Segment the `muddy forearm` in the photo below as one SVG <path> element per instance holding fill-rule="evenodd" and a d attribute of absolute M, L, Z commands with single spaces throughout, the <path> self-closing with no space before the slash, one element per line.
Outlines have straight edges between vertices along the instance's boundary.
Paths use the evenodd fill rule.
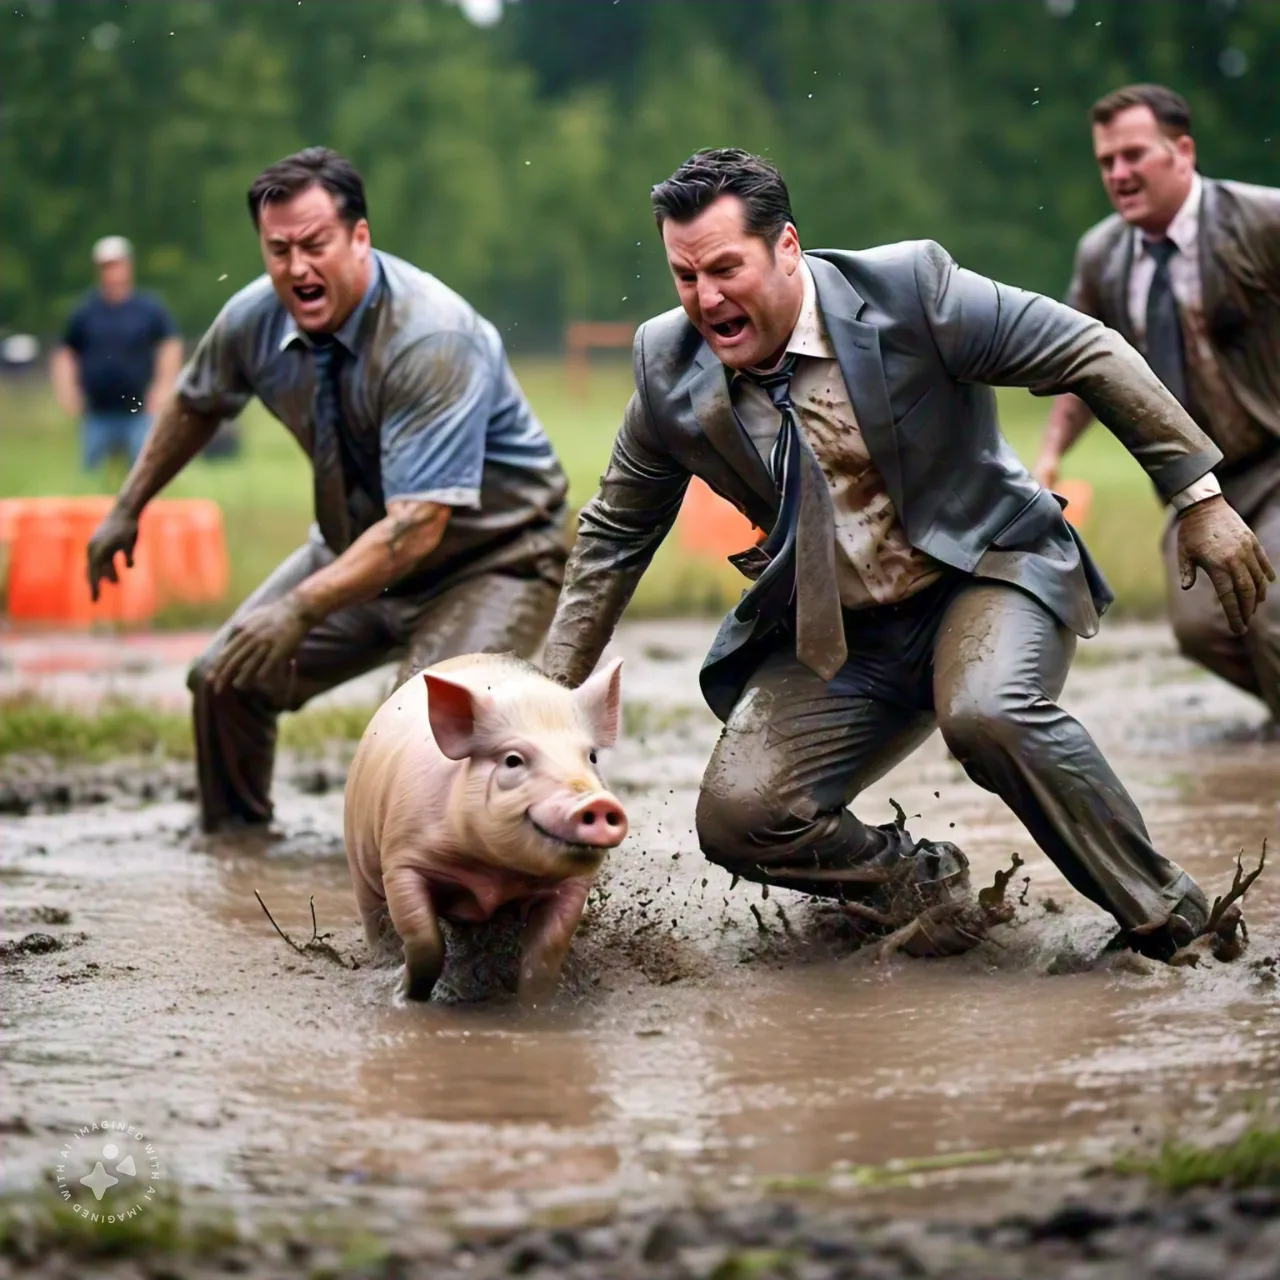
<path fill-rule="evenodd" d="M 141 452 L 118 495 L 118 503 L 136 517 L 151 499 L 179 474 L 215 434 L 220 421 L 218 417 L 194 412 L 181 398 L 174 396 L 167 402 L 148 435 Z"/>
<path fill-rule="evenodd" d="M 414 570 L 439 545 L 448 522 L 450 508 L 431 502 L 394 502 L 388 503 L 388 515 L 370 528 L 330 564 L 302 582 L 293 592 L 313 625 L 340 608 L 372 599 Z"/>

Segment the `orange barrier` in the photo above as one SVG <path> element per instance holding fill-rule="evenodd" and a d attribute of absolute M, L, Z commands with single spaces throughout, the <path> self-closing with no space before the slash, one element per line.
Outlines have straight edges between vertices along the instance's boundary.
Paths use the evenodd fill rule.
<path fill-rule="evenodd" d="M 171 602 L 200 603 L 217 601 L 225 595 L 230 580 L 222 512 L 216 503 L 207 499 L 158 500 L 144 510 L 140 523 L 139 544 L 146 543 L 155 569 L 157 593 L 161 607 Z"/>
<path fill-rule="evenodd" d="M 692 477 L 676 523 L 681 545 L 689 552 L 721 558 L 746 549 L 758 541 L 761 533 L 746 516 L 718 495 L 697 477 Z"/>
<path fill-rule="evenodd" d="M 84 496 L 10 499 L 0 503 L 0 543 L 9 546 L 7 614 L 16 621 L 85 628 L 99 622 L 138 623 L 148 622 L 160 607 L 171 602 L 197 603 L 218 600 L 226 593 L 229 574 L 222 514 L 216 503 L 202 499 L 159 500 L 143 511 L 131 569 L 118 554 L 115 562 L 120 583 L 102 582 L 98 602 L 92 600 L 87 581 L 86 548 L 91 535 L 112 506 L 113 498 Z"/>
<path fill-rule="evenodd" d="M 1072 526 L 1078 529 L 1082 528 L 1087 520 L 1091 509 L 1093 491 L 1090 483 L 1082 480 L 1060 480 L 1053 489 L 1068 502 L 1064 512 L 1065 517 Z"/>

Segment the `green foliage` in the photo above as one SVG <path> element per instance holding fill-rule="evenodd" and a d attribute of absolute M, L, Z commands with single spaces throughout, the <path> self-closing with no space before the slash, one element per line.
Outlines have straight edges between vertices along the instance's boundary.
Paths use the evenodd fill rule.
<path fill-rule="evenodd" d="M 826 0 L 677 0 L 663 4 L 606 5 L 599 0 L 519 0 L 494 29 L 476 29 L 446 0 L 336 0 L 302 4 L 248 0 L 16 0 L 0 13 L 0 174 L 22 177 L 0 183 L 0 327 L 54 334 L 90 277 L 87 250 L 94 236 L 119 230 L 136 240 L 141 282 L 162 291 L 194 338 L 228 297 L 261 269 L 243 194 L 262 165 L 307 142 L 348 150 L 367 178 L 375 241 L 438 273 L 489 314 L 516 348 L 555 344 L 567 319 L 641 319 L 675 302 L 646 198 L 649 188 L 698 146 L 740 144 L 774 154 L 787 175 L 805 243 L 853 246 L 925 235 L 942 241 L 969 266 L 1045 292 L 1062 293 L 1076 237 L 1107 209 L 1092 163 L 1085 115 L 1093 97 L 1125 80 L 1166 79 L 1191 98 L 1203 168 L 1247 180 L 1280 183 L 1274 67 L 1280 48 L 1280 6 L 1255 1 L 1134 5 L 1131 0 L 862 0 L 857 5 Z"/>
<path fill-rule="evenodd" d="M 1225 1144 L 1207 1147 L 1178 1142 L 1167 1142 L 1154 1158 L 1125 1157 L 1115 1163 L 1117 1173 L 1144 1175 L 1164 1189 L 1175 1192 L 1202 1186 L 1237 1188 L 1264 1186 L 1280 1187 L 1280 1129 L 1273 1120 L 1258 1117 L 1235 1140 Z"/>
<path fill-rule="evenodd" d="M 88 711 L 25 692 L 0 696 L 0 756 L 40 754 L 61 761 L 94 762 L 138 756 L 182 760 L 192 759 L 194 752 L 190 714 L 120 698 L 107 698 Z M 313 708 L 281 717 L 280 745 L 303 754 L 316 754 L 336 743 L 357 742 L 376 708 L 366 705 L 338 705 Z"/>

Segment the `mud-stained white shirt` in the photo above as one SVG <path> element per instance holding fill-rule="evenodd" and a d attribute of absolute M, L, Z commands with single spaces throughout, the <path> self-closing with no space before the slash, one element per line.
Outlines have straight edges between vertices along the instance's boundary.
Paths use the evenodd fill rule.
<path fill-rule="evenodd" d="M 826 475 L 834 513 L 837 580 L 842 603 L 848 610 L 897 602 L 928 586 L 940 576 L 942 566 L 910 544 L 881 477 L 869 455 L 832 345 L 824 327 L 810 268 L 802 261 L 804 296 L 801 312 L 785 350 L 799 357 L 790 388 L 800 428 Z M 733 380 L 732 395 L 738 417 L 767 465 L 782 419 L 762 387 L 742 376 Z"/>

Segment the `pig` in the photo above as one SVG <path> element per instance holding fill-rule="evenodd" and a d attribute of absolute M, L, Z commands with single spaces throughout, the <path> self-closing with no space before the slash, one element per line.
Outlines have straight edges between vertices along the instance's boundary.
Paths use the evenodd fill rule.
<path fill-rule="evenodd" d="M 358 746 L 345 788 L 344 833 L 349 866 L 368 941 L 374 949 L 390 942 L 387 918 L 403 946 L 402 993 L 411 1000 L 428 1000 L 444 967 L 445 949 L 439 921 L 484 922 L 510 903 L 523 919 L 517 996 L 524 1003 L 540 1003 L 552 995 L 591 887 L 608 850 L 619 845 L 629 830 L 624 806 L 604 787 L 597 769 L 597 751 L 614 745 L 619 726 L 621 659 L 612 661 L 574 691 L 558 685 L 529 663 L 510 655 L 472 654 L 441 661 L 400 685 L 374 714 Z"/>

